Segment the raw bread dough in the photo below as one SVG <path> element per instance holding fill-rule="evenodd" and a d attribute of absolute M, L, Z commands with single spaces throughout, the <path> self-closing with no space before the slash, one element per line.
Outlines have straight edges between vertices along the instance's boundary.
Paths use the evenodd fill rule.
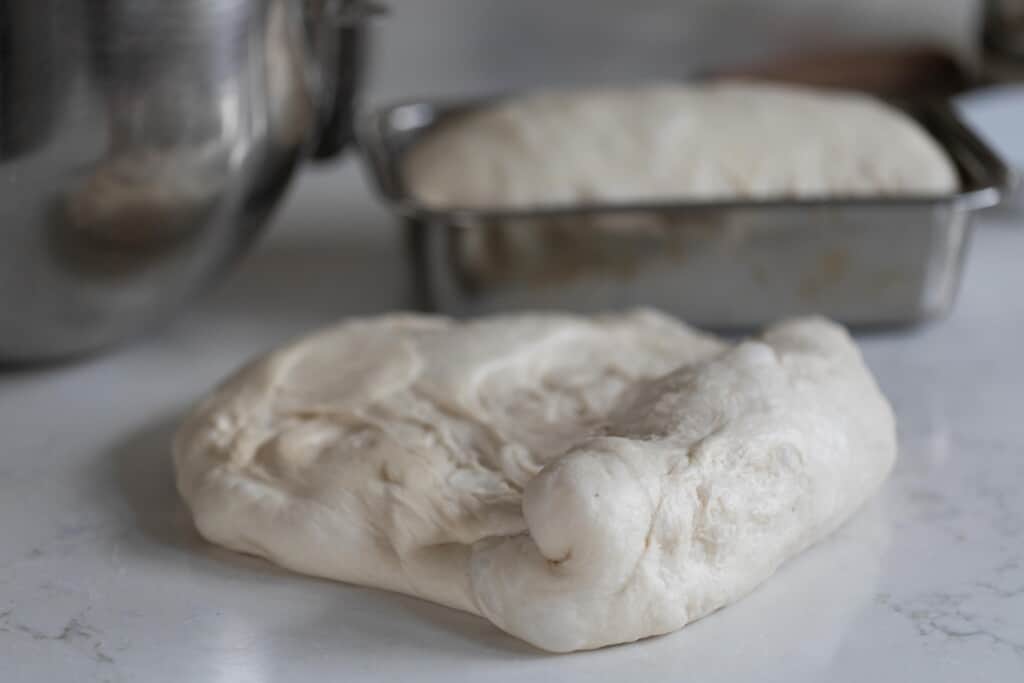
<path fill-rule="evenodd" d="M 722 83 L 699 86 L 653 86 L 624 90 L 546 92 L 527 96 L 462 116 L 430 134 L 412 148 L 402 171 L 408 191 L 429 207 L 504 208 L 682 199 L 693 200 L 949 194 L 958 188 L 957 174 L 947 155 L 916 121 L 886 104 L 865 95 L 762 84 Z"/>
<path fill-rule="evenodd" d="M 403 592 L 484 616 L 502 629 L 541 648 L 560 652 L 599 647 L 672 631 L 745 595 L 787 560 L 840 525 L 884 481 L 895 456 L 893 414 L 844 329 L 821 319 L 795 319 L 732 347 L 650 310 L 612 316 L 518 315 L 459 322 L 437 317 L 393 316 L 352 321 L 289 345 L 241 369 L 200 405 L 181 427 L 174 449 L 178 486 L 203 536 L 218 544 L 262 556 L 296 571 Z"/>

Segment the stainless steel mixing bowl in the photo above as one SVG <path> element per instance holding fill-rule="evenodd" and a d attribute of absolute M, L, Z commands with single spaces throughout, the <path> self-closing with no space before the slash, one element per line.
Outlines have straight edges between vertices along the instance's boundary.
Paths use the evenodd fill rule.
<path fill-rule="evenodd" d="M 352 99 L 358 79 L 365 3 L 327 0 L 0 0 L 0 363 L 39 361 L 89 352 L 130 335 L 165 317 L 221 272 L 253 240 L 303 156 L 332 154 L 345 142 L 351 122 Z"/>

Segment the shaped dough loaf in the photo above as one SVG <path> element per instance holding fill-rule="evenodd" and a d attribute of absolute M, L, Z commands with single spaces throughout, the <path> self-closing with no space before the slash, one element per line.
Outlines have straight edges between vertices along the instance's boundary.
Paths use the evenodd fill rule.
<path fill-rule="evenodd" d="M 412 147 L 402 172 L 410 194 L 429 207 L 502 208 L 676 200 L 707 200 L 949 194 L 959 187 L 955 167 L 938 143 L 912 118 L 878 100 L 859 94 L 775 85 L 728 82 L 688 86 L 652 86 L 624 89 L 542 92 L 511 99 L 467 114 L 437 128 Z"/>
<path fill-rule="evenodd" d="M 655 312 L 641 312 L 592 318 L 554 315 L 503 316 L 463 323 L 435 317 L 397 316 L 357 320 L 298 341 L 243 368 L 202 403 L 183 424 L 174 447 L 178 486 L 205 538 L 235 550 L 256 554 L 300 572 L 407 593 L 486 617 L 503 630 L 546 650 L 561 652 L 599 647 L 672 631 L 745 595 L 791 557 L 838 527 L 883 482 L 895 457 L 893 416 L 846 332 L 821 319 L 794 320 L 769 329 L 762 338 L 729 347 Z"/>

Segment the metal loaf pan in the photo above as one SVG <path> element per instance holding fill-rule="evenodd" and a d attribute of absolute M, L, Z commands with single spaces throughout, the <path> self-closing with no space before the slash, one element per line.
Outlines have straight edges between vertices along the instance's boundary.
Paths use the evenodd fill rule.
<path fill-rule="evenodd" d="M 945 102 L 903 106 L 941 143 L 959 170 L 962 191 L 950 196 L 757 201 L 674 202 L 619 205 L 588 205 L 530 210 L 433 210 L 421 205 L 404 190 L 401 171 L 405 151 L 430 129 L 489 101 L 455 104 L 409 103 L 385 109 L 367 118 L 360 129 L 360 144 L 379 191 L 405 226 L 414 295 L 420 308 L 462 316 L 509 310 L 564 309 L 591 312 L 634 306 L 654 306 L 701 326 L 722 329 L 750 328 L 784 316 L 819 313 L 855 326 L 897 325 L 923 321 L 946 313 L 955 301 L 974 211 L 997 203 L 1009 174 L 1000 159 L 958 119 Z"/>

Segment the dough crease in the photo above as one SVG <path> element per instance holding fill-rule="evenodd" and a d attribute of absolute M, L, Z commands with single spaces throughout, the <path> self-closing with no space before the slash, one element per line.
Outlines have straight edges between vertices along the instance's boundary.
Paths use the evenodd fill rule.
<path fill-rule="evenodd" d="M 191 412 L 174 439 L 177 485 L 204 537 L 228 548 L 261 556 L 298 572 L 406 593 L 482 616 L 507 632 L 554 653 L 595 648 L 672 631 L 744 596 L 789 559 L 837 528 L 877 489 L 890 471 L 896 452 L 892 412 L 844 329 L 820 318 L 796 319 L 771 327 L 760 338 L 729 345 L 652 310 L 592 317 L 549 314 L 506 315 L 461 322 L 439 317 L 402 315 L 353 320 L 288 345 L 240 369 Z"/>

